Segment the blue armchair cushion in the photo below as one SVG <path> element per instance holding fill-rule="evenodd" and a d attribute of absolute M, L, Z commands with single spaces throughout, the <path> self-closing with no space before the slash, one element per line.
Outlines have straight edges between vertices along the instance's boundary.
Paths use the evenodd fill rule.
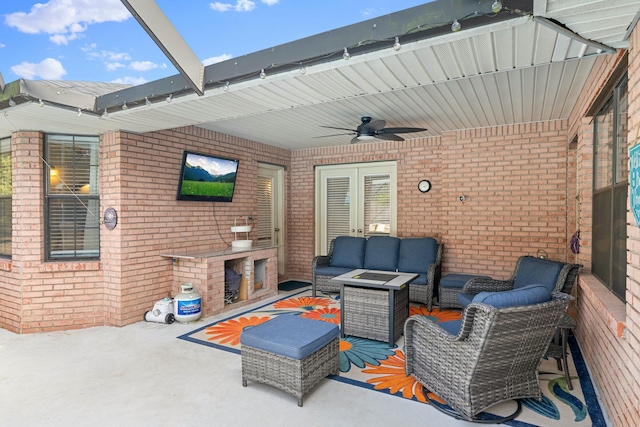
<path fill-rule="evenodd" d="M 363 268 L 364 262 L 364 253 L 366 241 L 363 237 L 344 236 L 340 236 L 335 239 L 332 256 L 329 265 L 333 267 L 343 267 L 353 269 L 359 269 Z"/>
<path fill-rule="evenodd" d="M 459 320 L 455 320 L 442 322 L 439 322 L 438 325 L 439 326 L 447 332 L 452 335 L 457 336 L 460 330 L 462 324 L 462 320 L 460 318 Z"/>
<path fill-rule="evenodd" d="M 549 292 L 553 292 L 557 282 L 559 274 L 563 266 L 556 262 L 544 259 L 533 257 L 526 257 L 521 259 L 517 269 L 513 289 L 517 289 L 532 284 L 540 284 L 546 286 Z"/>
<path fill-rule="evenodd" d="M 366 269 L 390 271 L 395 271 L 398 267 L 398 256 L 400 244 L 400 239 L 395 237 L 387 236 L 373 236 L 366 239 L 366 244 L 364 260 L 364 268 Z"/>
<path fill-rule="evenodd" d="M 300 360 L 312 354 L 326 345 L 339 336 L 339 329 L 338 325 L 316 320 L 306 319 L 294 314 L 283 314 L 259 325 L 246 329 L 241 333 L 240 340 L 241 344 L 294 359 Z"/>
<path fill-rule="evenodd" d="M 398 265 L 398 271 L 410 273 L 426 273 L 430 265 L 436 261 L 437 253 L 437 243 L 435 239 L 428 237 L 424 238 L 403 238 L 400 243 Z"/>
<path fill-rule="evenodd" d="M 545 285 L 533 284 L 522 288 L 499 292 L 480 292 L 473 298 L 472 302 L 478 302 L 487 304 L 497 308 L 503 308 L 517 306 L 536 304 L 546 302 L 551 300 L 551 294 Z"/>

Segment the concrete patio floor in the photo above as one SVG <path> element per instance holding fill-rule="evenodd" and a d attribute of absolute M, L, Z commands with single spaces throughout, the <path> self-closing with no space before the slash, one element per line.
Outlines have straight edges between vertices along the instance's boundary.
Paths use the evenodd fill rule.
<path fill-rule="evenodd" d="M 430 426 L 464 426 L 473 424 L 455 420 L 425 405 L 387 394 L 368 391 L 333 380 L 323 380 L 306 398 L 301 409 L 294 397 L 271 387 L 251 382 L 247 388 L 242 388 L 240 358 L 235 354 L 180 340 L 176 337 L 231 314 L 226 313 L 189 324 L 164 324 L 140 322 L 124 327 L 99 327 L 74 331 L 20 335 L 0 329 L 0 426 L 184 426 L 350 426 L 411 425 L 415 423 Z"/>

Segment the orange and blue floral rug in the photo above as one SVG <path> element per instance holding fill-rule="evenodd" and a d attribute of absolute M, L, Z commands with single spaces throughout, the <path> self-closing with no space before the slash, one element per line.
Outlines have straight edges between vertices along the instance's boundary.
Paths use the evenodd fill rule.
<path fill-rule="evenodd" d="M 514 426 L 607 426 L 605 421 L 585 364 L 575 339 L 570 337 L 570 349 L 569 368 L 574 390 L 569 390 L 563 372 L 557 370 L 555 359 L 544 360 L 540 367 L 540 379 L 543 396 L 541 403 L 534 399 L 522 399 L 523 412 L 514 420 L 504 424 Z M 412 400 L 422 404 L 428 404 L 421 385 L 412 377 L 406 375 L 404 369 L 404 338 L 400 337 L 394 348 L 389 348 L 388 343 L 349 336 L 340 339 L 340 374 L 328 378 L 368 389 Z M 311 319 L 340 324 L 340 296 L 335 294 L 312 297 L 310 289 L 306 289 L 272 302 L 215 322 L 178 337 L 184 340 L 222 350 L 240 354 L 240 334 L 245 329 L 263 323 L 278 315 L 292 313 Z M 461 319 L 461 312 L 456 310 L 440 310 L 436 307 L 427 312 L 426 306 L 412 303 L 410 307 L 410 315 L 425 315 L 435 322 Z M 515 407 L 511 401 L 491 407 L 491 413 L 483 413 L 482 417 L 488 420 L 510 414 Z M 429 398 L 439 402 L 437 396 L 429 394 Z"/>

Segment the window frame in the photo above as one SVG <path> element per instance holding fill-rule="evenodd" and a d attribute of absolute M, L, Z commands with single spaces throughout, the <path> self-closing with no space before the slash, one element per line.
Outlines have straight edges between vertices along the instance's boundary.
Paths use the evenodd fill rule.
<path fill-rule="evenodd" d="M 44 212 L 44 241 L 45 261 L 92 261 L 100 259 L 100 220 L 99 216 L 100 208 L 99 175 L 99 135 L 81 135 L 53 133 L 43 135 L 43 162 L 45 171 L 43 182 Z M 75 188 L 70 192 L 57 194 L 51 192 L 51 170 L 57 167 L 50 159 L 50 139 L 56 137 L 60 138 L 58 142 L 69 137 L 75 150 L 76 140 L 96 139 L 91 144 L 91 152 L 95 149 L 96 163 L 89 162 L 89 167 L 87 176 L 91 177 L 92 167 L 95 167 L 95 179 L 98 189 L 95 193 L 82 194 L 78 182 L 76 166 L 79 162 L 73 149 L 72 161 L 65 164 L 72 166 L 71 178 L 69 182 L 64 183 L 65 187 Z M 73 232 L 77 233 L 81 217 L 77 209 L 84 210 L 84 221 L 82 227 L 84 231 L 93 229 L 96 239 L 94 248 L 89 249 L 90 254 L 84 253 L 86 249 L 79 249 L 79 241 L 76 234 L 73 235 L 72 255 L 64 255 L 65 250 L 59 250 L 57 255 L 52 248 L 54 240 L 52 236 L 52 215 L 51 211 L 56 202 L 62 202 L 67 201 L 72 202 Z M 88 227 L 86 223 L 87 209 L 96 221 L 96 226 Z M 90 211 L 88 206 L 97 205 L 96 211 Z M 82 240 L 84 244 L 84 235 Z"/>
<path fill-rule="evenodd" d="M 627 133 L 628 127 L 628 76 L 625 72 L 617 81 L 593 116 L 593 149 L 592 214 L 593 244 L 591 266 L 592 274 L 596 277 L 615 295 L 622 301 L 626 301 L 626 251 L 627 204 L 629 180 L 628 172 L 628 158 L 622 158 L 628 151 Z M 603 159 L 598 149 L 611 143 L 608 159 L 605 155 L 607 173 L 611 175 L 607 177 L 607 185 L 598 185 L 599 163 Z M 611 115 L 611 130 L 608 135 L 612 139 L 603 145 L 599 140 L 601 136 L 599 128 L 600 122 L 599 118 L 604 116 L 603 112 Z M 608 259 L 602 259 L 603 254 L 608 255 Z M 621 102 L 624 98 L 626 96 L 626 103 Z M 619 230 L 622 224 L 625 230 Z M 626 122 L 622 123 L 623 115 Z M 606 227 L 599 230 L 601 226 Z"/>
<path fill-rule="evenodd" d="M 8 152 L 4 153 L 0 147 L 0 156 L 8 154 L 9 160 L 9 172 L 7 175 L 9 180 L 8 185 L 12 188 L 9 194 L 0 194 L 0 200 L 4 201 L 8 199 L 8 206 L 7 206 L 9 214 L 8 222 L 0 221 L 0 236 L 8 237 L 9 241 L 7 243 L 8 253 L 2 252 L 2 245 L 0 245 L 0 258 L 7 259 L 12 259 L 12 198 L 13 194 L 12 181 L 12 162 L 11 141 L 11 137 L 4 138 L 0 138 L 0 146 L 8 141 Z M 8 225 L 6 230 L 4 224 Z M 3 179 L 2 175 L 0 175 L 0 179 Z"/>

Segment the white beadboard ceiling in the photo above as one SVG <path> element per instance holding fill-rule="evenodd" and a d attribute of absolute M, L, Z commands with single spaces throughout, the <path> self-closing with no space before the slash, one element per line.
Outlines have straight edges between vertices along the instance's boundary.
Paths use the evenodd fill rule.
<path fill-rule="evenodd" d="M 423 127 L 428 131 L 401 135 L 406 139 L 439 135 L 444 131 L 568 118 L 598 55 L 611 54 L 602 47 L 627 48 L 626 35 L 640 8 L 640 1 L 535 0 L 534 5 L 535 18 L 526 16 L 403 44 L 400 52 L 389 48 L 354 56 L 348 61 L 340 59 L 307 67 L 305 75 L 295 70 L 231 85 L 228 91 L 218 88 L 207 90 L 201 98 L 194 94 L 175 98 L 171 103 L 163 102 L 112 112 L 105 119 L 96 114 L 78 115 L 76 109 L 28 102 L 4 109 L 0 116 L 0 138 L 18 129 L 92 134 L 115 130 L 142 132 L 192 125 L 290 150 L 296 150 L 349 144 L 351 135 L 324 137 L 342 132 L 320 125 L 356 129 L 363 115 L 385 120 L 388 127 Z M 559 26 L 572 30 L 574 35 Z"/>

